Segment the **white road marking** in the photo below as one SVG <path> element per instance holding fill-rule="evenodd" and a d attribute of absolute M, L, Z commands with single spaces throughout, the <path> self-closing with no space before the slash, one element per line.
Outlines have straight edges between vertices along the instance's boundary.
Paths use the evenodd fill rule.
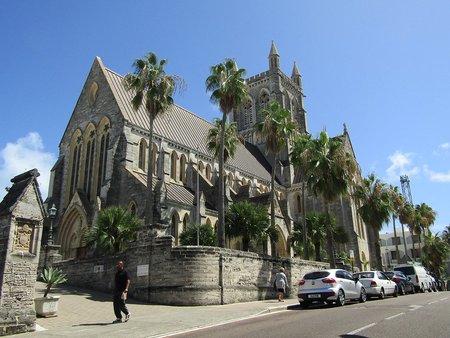
<path fill-rule="evenodd" d="M 429 302 L 428 305 L 436 303 L 438 303 L 437 299 L 436 301 Z"/>
<path fill-rule="evenodd" d="M 47 329 L 37 324 L 36 323 L 35 330 L 36 332 L 41 331 L 46 331 Z"/>
<path fill-rule="evenodd" d="M 376 323 L 372 323 L 370 324 L 369 324 L 365 326 L 355 330 L 348 333 L 346 334 L 349 335 L 355 335 L 355 334 L 364 330 L 371 327 L 376 325 Z"/>
<path fill-rule="evenodd" d="M 443 301 L 448 299 L 448 297 L 443 297 L 445 298 L 441 298 L 440 301 Z"/>
<path fill-rule="evenodd" d="M 420 305 L 410 305 L 411 309 L 408 311 L 414 311 L 424 306 Z"/>
<path fill-rule="evenodd" d="M 390 320 L 403 315 L 406 313 L 403 312 L 398 314 L 385 318 L 385 320 Z"/>

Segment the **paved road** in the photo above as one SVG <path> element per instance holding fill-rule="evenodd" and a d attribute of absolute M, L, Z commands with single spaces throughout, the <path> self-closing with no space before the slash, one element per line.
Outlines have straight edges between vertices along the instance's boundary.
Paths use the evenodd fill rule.
<path fill-rule="evenodd" d="M 396 298 L 389 298 L 382 300 L 371 300 L 363 304 L 359 303 L 350 304 L 340 308 L 324 306 L 313 306 L 305 311 L 298 306 L 293 306 L 286 310 L 267 316 L 267 315 L 213 328 L 200 330 L 182 335 L 184 337 L 206 337 L 210 338 L 229 337 L 256 337 L 260 338 L 269 337 L 368 337 L 397 338 L 401 337 L 440 338 L 450 338 L 450 319 L 449 315 L 450 303 L 450 292 L 438 292 L 403 296 Z"/>

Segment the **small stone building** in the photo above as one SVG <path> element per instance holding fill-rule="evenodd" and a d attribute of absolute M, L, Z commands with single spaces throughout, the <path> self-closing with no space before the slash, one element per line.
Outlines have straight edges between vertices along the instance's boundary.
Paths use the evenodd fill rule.
<path fill-rule="evenodd" d="M 36 319 L 34 308 L 34 295 L 43 225 L 43 221 L 46 215 L 37 180 L 39 173 L 34 169 L 15 177 L 11 180 L 13 184 L 0 204 L 0 335 L 15 334 L 34 330 Z"/>

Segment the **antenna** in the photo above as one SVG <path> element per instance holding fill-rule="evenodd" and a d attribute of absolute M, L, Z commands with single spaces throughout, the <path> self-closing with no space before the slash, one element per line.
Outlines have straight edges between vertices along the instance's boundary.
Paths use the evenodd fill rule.
<path fill-rule="evenodd" d="M 402 193 L 407 202 L 408 202 L 412 205 L 413 205 L 412 196 L 410 187 L 410 183 L 409 179 L 407 175 L 404 175 L 400 176 L 400 181 L 402 189 Z"/>

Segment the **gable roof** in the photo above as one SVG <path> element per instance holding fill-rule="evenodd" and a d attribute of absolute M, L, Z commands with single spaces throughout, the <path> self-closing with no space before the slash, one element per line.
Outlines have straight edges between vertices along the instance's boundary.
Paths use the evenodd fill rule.
<path fill-rule="evenodd" d="M 12 212 L 19 201 L 22 197 L 26 191 L 29 185 L 34 184 L 42 211 L 45 216 L 45 211 L 43 208 L 43 203 L 38 184 L 37 179 L 40 175 L 37 169 L 33 169 L 28 171 L 14 177 L 11 181 L 13 184 L 6 195 L 0 203 L 0 215 L 6 215 Z"/>
<path fill-rule="evenodd" d="M 215 126 L 214 125 L 191 112 L 175 104 L 173 104 L 165 114 L 159 114 L 154 121 L 154 135 L 174 142 L 184 146 L 194 152 L 198 152 L 212 159 L 213 155 L 206 147 L 208 131 Z M 105 75 L 124 118 L 129 124 L 143 130 L 148 130 L 149 122 L 149 117 L 142 105 L 138 110 L 134 110 L 131 103 L 132 93 L 126 90 L 123 84 L 123 77 L 103 66 Z M 258 149 L 251 152 L 240 142 L 237 146 L 235 157 L 229 160 L 224 166 L 230 168 L 236 168 L 242 173 L 246 173 L 254 177 L 270 182 L 271 172 L 270 167 L 262 154 L 257 158 L 254 154 Z M 259 161 L 264 158 L 265 163 Z"/>

